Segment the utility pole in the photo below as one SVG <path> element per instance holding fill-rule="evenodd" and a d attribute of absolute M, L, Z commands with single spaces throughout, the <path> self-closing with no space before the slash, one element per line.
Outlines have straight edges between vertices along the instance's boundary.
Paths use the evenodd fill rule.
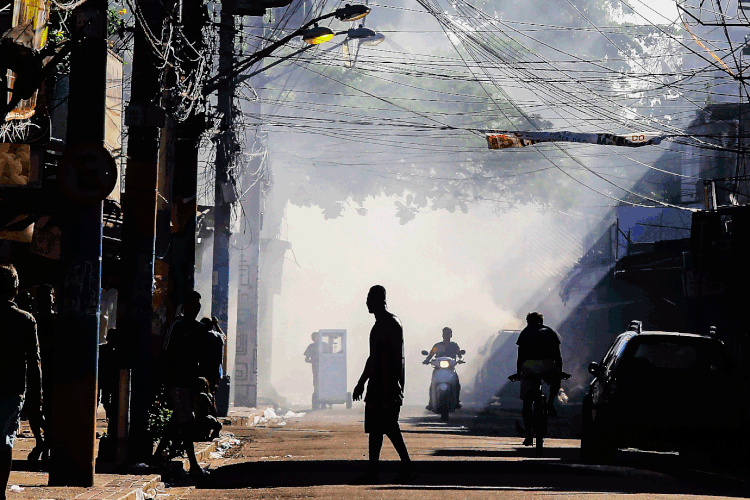
<path fill-rule="evenodd" d="M 239 62 L 234 61 L 234 22 L 235 4 L 226 1 L 222 6 L 219 40 L 220 59 L 218 75 L 204 84 L 203 91 L 205 96 L 218 89 L 217 106 L 222 115 L 215 167 L 214 237 L 212 287 L 212 315 L 217 317 L 222 328 L 227 334 L 230 256 L 229 251 L 231 212 L 231 203 L 235 201 L 233 179 L 230 175 L 231 159 L 240 151 L 231 128 L 235 126 L 233 101 L 238 75 L 296 37 L 305 33 L 309 27 L 325 19 L 335 17 L 342 21 L 354 21 L 367 15 L 371 9 L 364 5 L 346 5 L 331 13 L 316 17 L 291 33 L 271 43 Z M 244 332 L 237 330 L 235 372 L 235 406 L 255 406 L 257 395 L 257 352 L 258 302 L 257 298 L 258 248 L 255 256 L 249 255 L 243 263 L 250 267 L 246 272 L 241 270 L 242 279 L 251 281 L 239 287 L 254 287 L 254 303 L 247 305 L 243 304 L 238 314 L 238 328 L 241 321 Z M 237 12 L 249 16 L 263 16 L 266 8 L 250 8 Z M 250 207 L 247 217 L 256 221 L 249 220 L 247 226 L 259 221 L 260 208 Z M 292 0 L 264 1 L 265 7 L 281 7 L 289 4 Z M 259 232 L 252 245 L 260 245 Z M 261 195 L 258 191 L 257 202 L 259 207 Z M 312 44 L 320 42 L 308 41 Z M 238 391 L 239 384 L 243 388 Z"/>
<path fill-rule="evenodd" d="M 148 431 L 148 414 L 152 401 L 150 374 L 152 349 L 156 349 L 158 338 L 152 334 L 154 262 L 157 190 L 158 128 L 164 125 L 164 115 L 157 103 L 160 96 L 160 84 L 158 66 L 151 43 L 144 29 L 159 33 L 157 14 L 163 11 L 163 5 L 155 0 L 142 0 L 137 2 L 147 26 L 136 23 L 132 72 L 131 99 L 126 112 L 126 124 L 128 128 L 128 151 L 123 202 L 123 235 L 121 289 L 121 315 L 118 319 L 118 329 L 122 327 L 130 349 L 129 360 L 132 371 L 131 386 L 129 462 L 143 462 L 151 456 L 153 447 Z"/>
<path fill-rule="evenodd" d="M 231 233 L 231 208 L 234 201 L 234 186 L 229 171 L 239 147 L 236 142 L 234 134 L 234 104 L 235 80 L 233 76 L 224 80 L 218 89 L 217 104 L 218 110 L 222 113 L 215 165 L 214 218 L 213 268 L 212 279 L 212 301 L 211 314 L 217 318 L 223 331 L 228 334 L 228 312 L 230 257 L 229 248 Z M 219 74 L 226 74 L 234 64 L 234 43 L 235 35 L 234 6 L 232 0 L 222 2 L 219 33 Z M 220 402 L 219 406 L 226 407 Z"/>
<path fill-rule="evenodd" d="M 243 178 L 243 189 L 246 193 L 243 203 L 243 231 L 238 237 L 240 252 L 239 250 L 236 341 L 234 389 L 235 406 L 257 407 L 258 381 L 258 338 L 259 296 L 258 291 L 262 192 L 263 174 L 259 174 L 257 178 L 246 172 Z M 250 164 L 259 167 L 263 165 L 262 156 Z M 261 168 L 249 168 L 252 173 Z"/>
<path fill-rule="evenodd" d="M 175 123 L 175 132 L 176 148 L 174 158 L 171 204 L 171 227 L 169 248 L 167 290 L 166 298 L 168 302 L 167 313 L 167 323 L 171 322 L 177 306 L 184 302 L 185 293 L 195 288 L 195 253 L 196 243 L 198 163 L 200 136 L 205 130 L 205 115 L 192 112 L 184 121 Z M 195 55 L 204 49 L 202 29 L 207 13 L 200 0 L 182 0 L 182 32 L 190 46 L 188 56 L 182 59 L 185 71 L 197 71 L 199 63 Z"/>
<path fill-rule="evenodd" d="M 99 201 L 85 204 L 68 203 L 65 209 L 65 224 L 62 231 L 62 249 L 65 266 L 65 280 L 63 288 L 59 331 L 66 333 L 55 337 L 55 399 L 49 474 L 49 486 L 76 486 L 89 487 L 94 485 L 94 452 L 96 433 L 97 385 L 97 369 L 101 281 L 102 229 L 103 202 Z M 70 56 L 70 84 L 67 150 L 89 143 L 103 148 L 105 123 L 107 50 L 106 43 L 107 0 L 89 0 L 75 11 L 80 40 Z"/>
<path fill-rule="evenodd" d="M 165 124 L 160 130 L 158 166 L 158 190 L 156 212 L 155 259 L 154 263 L 155 285 L 155 315 L 152 332 L 161 338 L 174 318 L 176 304 L 172 304 L 168 299 L 169 291 L 168 286 L 171 270 L 169 254 L 171 244 L 172 222 L 173 190 L 177 136 L 177 120 L 172 109 L 174 105 L 171 94 L 175 76 L 173 70 L 167 68 L 167 74 L 165 78 L 162 99 L 166 112 Z"/>
<path fill-rule="evenodd" d="M 234 377 L 234 400 L 236 406 L 257 407 L 258 387 L 258 373 L 259 315 L 259 267 L 262 218 L 261 213 L 264 177 L 266 143 L 265 136 L 259 127 L 255 129 L 251 159 L 246 169 L 242 174 L 242 191 L 245 195 L 242 200 L 242 219 L 241 230 L 237 237 L 239 250 L 238 275 L 235 364 Z M 264 29 L 261 17 L 252 17 L 252 33 L 257 40 L 264 40 Z M 244 109 L 259 120 L 262 114 L 262 103 L 258 101 L 244 103 Z M 256 76 L 254 80 L 259 81 L 263 76 Z"/>
<path fill-rule="evenodd" d="M 199 141 L 205 127 L 205 119 L 202 115 L 192 116 L 185 121 L 177 124 L 177 138 L 175 174 L 173 185 L 171 220 L 170 267 L 168 279 L 168 299 L 173 309 L 184 302 L 185 293 L 195 288 L 195 260 L 197 213 L 197 188 Z"/>

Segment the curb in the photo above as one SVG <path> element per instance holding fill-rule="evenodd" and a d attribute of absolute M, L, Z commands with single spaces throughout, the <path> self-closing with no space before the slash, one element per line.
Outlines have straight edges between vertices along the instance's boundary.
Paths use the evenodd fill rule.
<path fill-rule="evenodd" d="M 253 422 L 254 416 L 228 416 L 226 417 L 220 417 L 220 421 L 225 425 L 241 426 L 246 427 L 250 426 Z"/>
<path fill-rule="evenodd" d="M 142 484 L 140 488 L 134 489 L 124 495 L 117 498 L 116 500 L 143 500 L 143 493 L 145 493 L 151 489 L 155 489 L 158 483 L 161 482 L 161 476 L 157 475 L 152 477 L 149 481 Z"/>
<path fill-rule="evenodd" d="M 225 436 L 220 436 L 219 438 L 207 443 L 207 446 L 195 450 L 196 458 L 199 463 L 207 461 L 210 457 L 210 454 L 218 449 L 220 444 L 226 442 L 232 438 Z M 189 471 L 190 465 L 188 458 L 184 458 L 180 460 L 183 470 Z"/>
<path fill-rule="evenodd" d="M 143 494 L 150 489 L 154 489 L 161 480 L 160 474 L 147 477 L 139 476 L 131 476 L 114 480 L 102 487 L 91 490 L 74 497 L 77 500 L 142 500 L 144 496 Z"/>
<path fill-rule="evenodd" d="M 115 479 L 102 487 L 92 488 L 85 492 L 75 497 L 75 500 L 142 500 L 146 492 L 151 489 L 156 489 L 156 487 L 162 480 L 162 476 L 158 474 L 145 476 L 132 475 Z M 200 463 L 208 460 L 211 453 L 217 450 L 220 444 L 231 439 L 228 437 L 222 437 L 209 443 L 196 450 L 196 457 Z M 188 459 L 174 460 L 172 463 L 177 464 L 177 467 L 187 471 L 189 470 L 189 463 Z"/>

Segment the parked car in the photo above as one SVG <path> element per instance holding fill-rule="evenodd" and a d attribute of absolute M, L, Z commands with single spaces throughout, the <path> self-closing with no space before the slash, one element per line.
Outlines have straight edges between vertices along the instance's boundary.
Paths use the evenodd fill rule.
<path fill-rule="evenodd" d="M 502 402 L 503 407 L 515 405 L 520 405 L 516 388 L 506 380 L 509 373 L 515 373 L 517 350 L 516 341 L 521 330 L 500 330 L 489 338 L 467 365 L 463 372 L 468 374 L 475 370 L 475 375 L 463 384 L 461 399 L 464 404 L 473 404 L 485 407 L 493 402 L 493 396 L 496 403 Z M 508 394 L 497 394 L 504 390 L 508 385 Z"/>
<path fill-rule="evenodd" d="M 644 450 L 710 453 L 712 461 L 738 453 L 732 447 L 740 443 L 744 389 L 722 342 L 714 336 L 669 332 L 640 332 L 640 322 L 632 322 L 632 329 L 618 336 L 600 363 L 592 362 L 588 368 L 594 378 L 584 399 L 581 448 L 582 459 L 593 461 L 607 461 L 618 448 L 632 447 Z"/>

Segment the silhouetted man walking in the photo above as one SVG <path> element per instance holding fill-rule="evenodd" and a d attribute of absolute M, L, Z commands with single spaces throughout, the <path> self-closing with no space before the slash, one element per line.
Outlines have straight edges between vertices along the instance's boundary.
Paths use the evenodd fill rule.
<path fill-rule="evenodd" d="M 222 330 L 216 317 L 209 318 L 205 317 L 200 321 L 206 329 L 203 351 L 203 357 L 200 364 L 200 375 L 208 380 L 210 388 L 210 393 L 215 397 L 217 389 L 223 375 L 222 368 L 223 364 L 226 336 Z"/>
<path fill-rule="evenodd" d="M 35 297 L 35 310 L 33 314 L 37 324 L 37 333 L 40 351 L 40 357 L 42 365 L 42 391 L 43 395 L 42 406 L 42 411 L 44 418 L 44 443 L 42 447 L 37 446 L 28 457 L 31 461 L 43 454 L 48 456 L 50 444 L 53 440 L 52 429 L 52 414 L 54 383 L 54 368 L 55 336 L 57 332 L 58 315 L 55 311 L 55 288 L 48 284 L 38 285 Z"/>
<path fill-rule="evenodd" d="M 11 265 L 0 265 L 0 322 L 3 326 L 0 332 L 0 352 L 2 356 L 0 363 L 0 428 L 3 432 L 0 436 L 0 499 L 5 500 L 5 493 L 12 465 L 12 451 L 20 421 L 20 412 L 26 396 L 28 412 L 41 412 L 41 379 L 40 358 L 35 319 L 32 315 L 19 309 L 13 301 L 18 290 L 19 280 L 15 268 Z"/>
<path fill-rule="evenodd" d="M 182 441 L 182 446 L 188 455 L 191 476 L 202 477 L 208 475 L 206 471 L 202 470 L 196 458 L 193 442 L 193 434 L 195 423 L 193 389 L 200 374 L 200 363 L 203 353 L 206 328 L 196 319 L 201 309 L 201 295 L 194 290 L 187 293 L 183 308 L 184 314 L 176 319 L 169 328 L 165 337 L 163 347 L 165 358 L 164 384 L 168 391 L 172 402 L 173 418 L 177 421 L 178 440 Z"/>
<path fill-rule="evenodd" d="M 403 339 L 403 330 L 399 319 L 387 310 L 385 288 L 376 284 L 370 289 L 367 299 L 368 311 L 375 316 L 375 323 L 370 334 L 370 353 L 363 372 L 353 392 L 353 398 L 356 402 L 361 399 L 367 381 L 367 393 L 365 397 L 365 432 L 369 434 L 369 461 L 367 473 L 354 481 L 355 484 L 375 484 L 379 483 L 378 472 L 379 458 L 384 435 L 388 436 L 402 461 L 400 471 L 394 482 L 405 482 L 411 478 L 413 467 L 399 427 L 398 420 L 403 398 L 405 377 Z"/>

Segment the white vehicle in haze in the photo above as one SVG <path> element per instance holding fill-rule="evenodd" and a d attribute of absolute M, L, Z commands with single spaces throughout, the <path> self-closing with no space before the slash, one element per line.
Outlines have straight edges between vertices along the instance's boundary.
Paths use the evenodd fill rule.
<path fill-rule="evenodd" d="M 348 410 L 352 407 L 352 393 L 347 391 L 347 371 L 346 340 L 347 330 L 343 329 L 318 330 L 317 343 L 318 364 L 317 362 L 317 385 L 314 389 L 312 400 L 313 410 L 320 408 L 330 407 L 334 404 L 345 404 Z"/>

